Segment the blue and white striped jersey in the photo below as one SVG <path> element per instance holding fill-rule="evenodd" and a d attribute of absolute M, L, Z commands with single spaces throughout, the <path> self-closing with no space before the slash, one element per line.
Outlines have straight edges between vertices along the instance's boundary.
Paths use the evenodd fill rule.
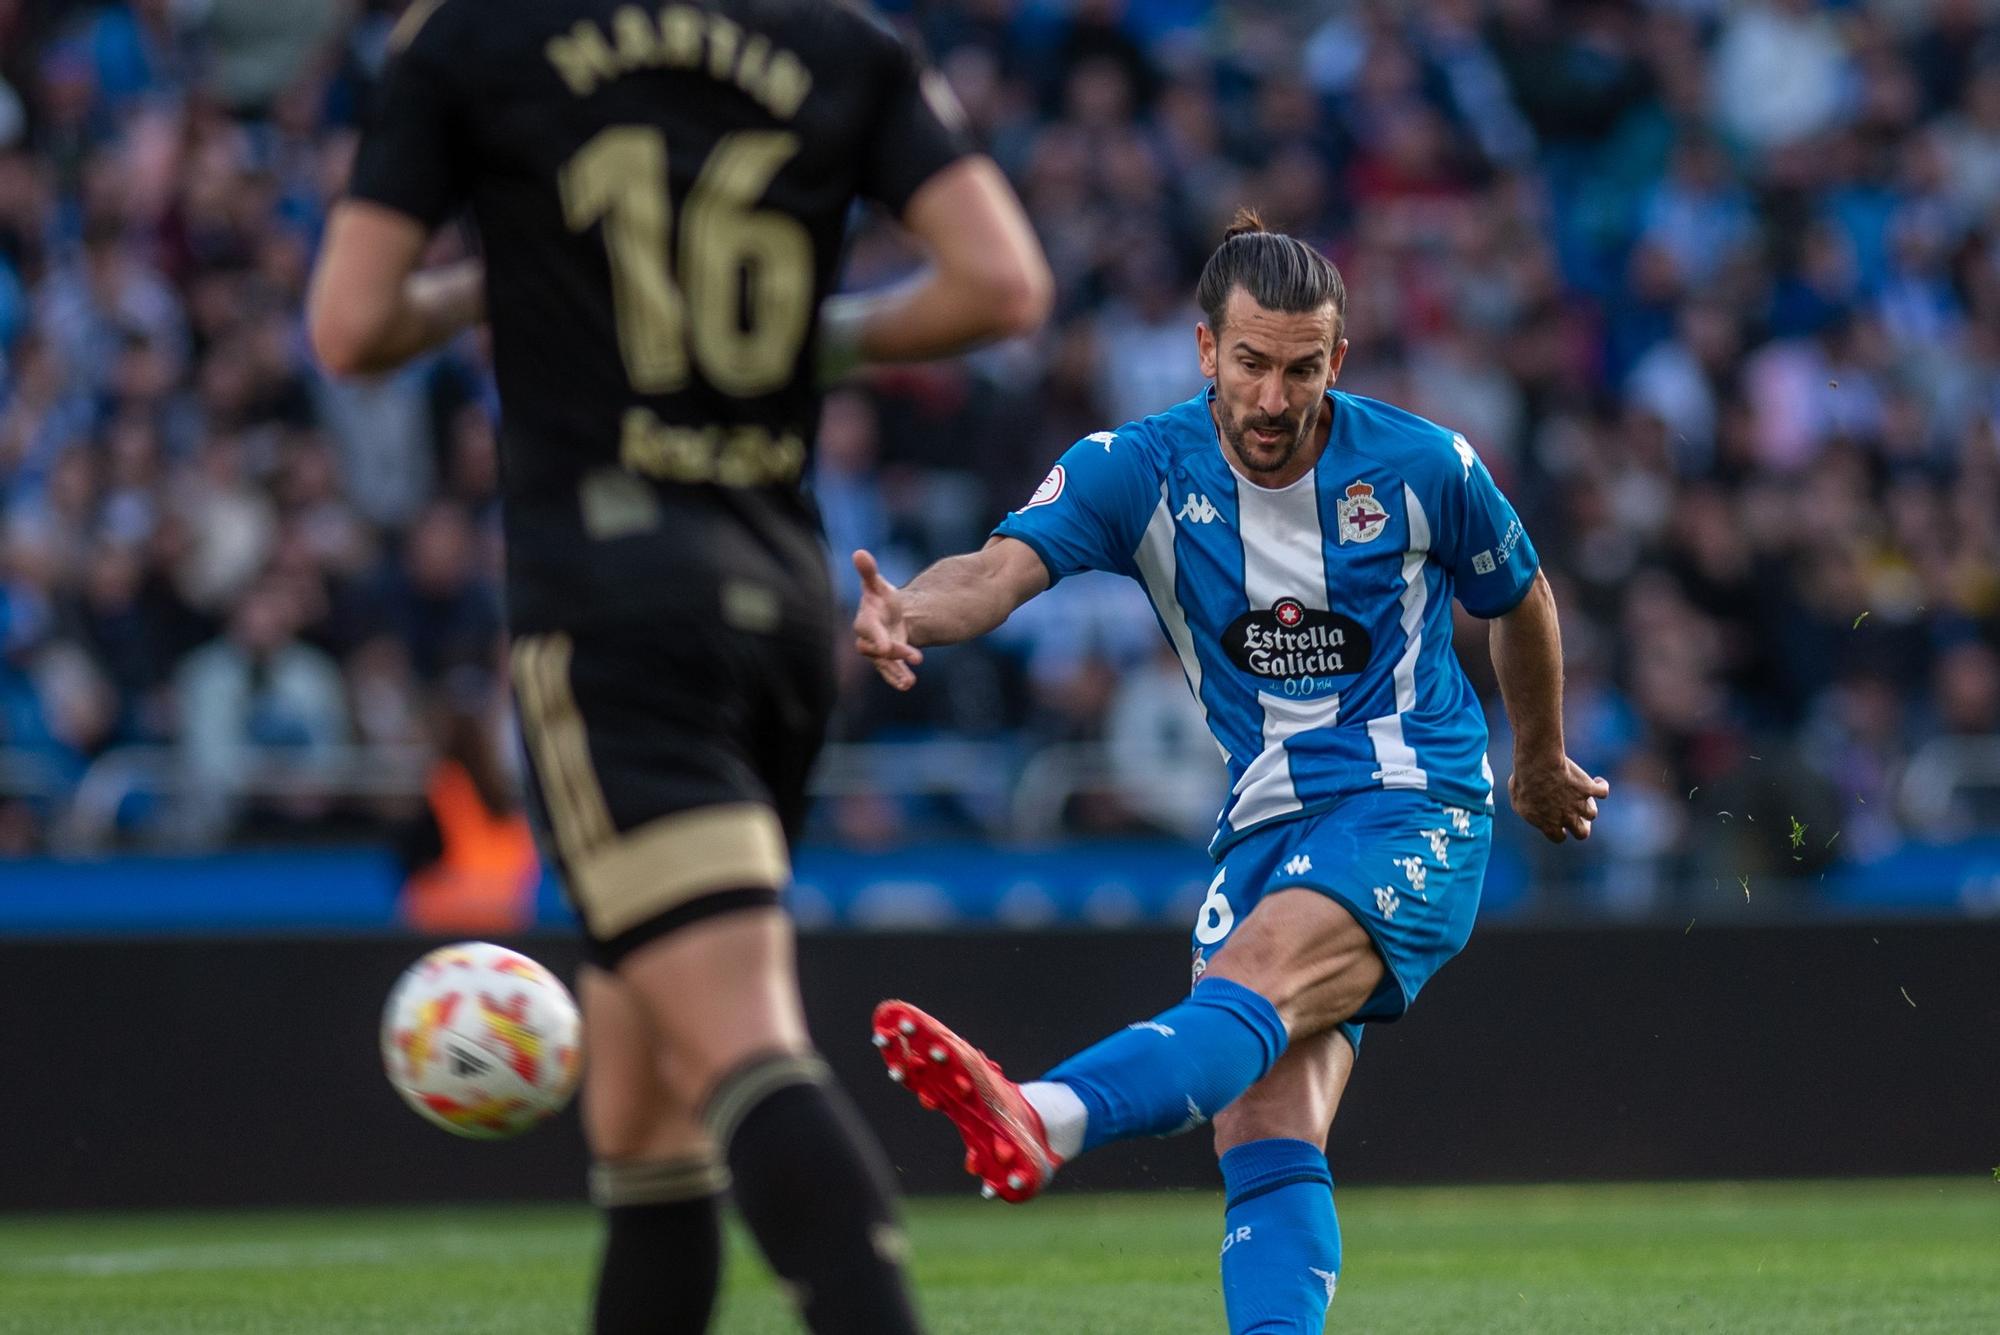
<path fill-rule="evenodd" d="M 1490 805 L 1493 785 L 1483 713 L 1452 648 L 1452 597 L 1482 618 L 1516 607 L 1531 583 L 1539 561 L 1517 515 L 1463 436 L 1380 401 L 1329 390 L 1330 440 L 1312 472 L 1282 490 L 1261 487 L 1237 475 L 1223 453 L 1209 410 L 1210 390 L 1165 412 L 1084 438 L 1063 455 L 1027 505 L 1003 519 L 994 532 L 1029 544 L 1056 578 L 1092 569 L 1123 573 L 1143 585 L 1230 768 L 1232 786 L 1211 851 L 1216 853 L 1266 822 L 1316 813 L 1354 791 L 1376 788 L 1422 790 L 1451 805 Z"/>

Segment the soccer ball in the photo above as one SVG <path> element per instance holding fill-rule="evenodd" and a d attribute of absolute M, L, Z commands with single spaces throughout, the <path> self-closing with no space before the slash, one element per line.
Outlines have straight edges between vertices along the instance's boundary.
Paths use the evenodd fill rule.
<path fill-rule="evenodd" d="M 450 1132 L 475 1139 L 502 1139 L 520 1134 L 563 1109 L 575 1093 L 580 1069 L 581 1019 L 570 993 L 548 969 L 527 956 L 491 943 L 467 942 L 434 949 L 407 969 L 389 996 L 381 1028 L 381 1052 L 390 1081 L 402 1098 L 422 1116 Z"/>

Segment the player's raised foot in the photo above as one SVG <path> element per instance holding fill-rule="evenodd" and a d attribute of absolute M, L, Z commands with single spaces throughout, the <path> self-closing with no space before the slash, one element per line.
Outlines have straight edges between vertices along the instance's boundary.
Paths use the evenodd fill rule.
<path fill-rule="evenodd" d="M 982 1194 L 1018 1203 L 1031 1199 L 1047 1186 L 1061 1160 L 1050 1151 L 1040 1116 L 998 1065 L 923 1010 L 896 999 L 878 1003 L 873 1016 L 873 1043 L 881 1053 L 891 1078 L 912 1091 L 924 1107 L 941 1111 L 954 1123 L 966 1146 L 965 1168 L 982 1181 Z"/>

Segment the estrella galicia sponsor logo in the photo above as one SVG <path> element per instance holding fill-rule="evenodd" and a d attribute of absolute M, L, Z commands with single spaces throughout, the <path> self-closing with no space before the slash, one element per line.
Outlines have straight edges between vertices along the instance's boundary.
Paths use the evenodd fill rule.
<path fill-rule="evenodd" d="M 1296 599 L 1280 598 L 1269 610 L 1252 610 L 1236 618 L 1223 632 L 1224 651 L 1237 666 L 1254 675 L 1272 679 L 1339 676 L 1359 672 L 1368 661 L 1373 647 L 1369 633 L 1359 622 L 1343 614 L 1306 607 Z"/>

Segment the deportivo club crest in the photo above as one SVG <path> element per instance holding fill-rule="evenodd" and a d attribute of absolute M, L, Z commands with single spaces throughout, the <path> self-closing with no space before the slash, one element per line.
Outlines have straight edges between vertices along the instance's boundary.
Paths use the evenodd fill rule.
<path fill-rule="evenodd" d="M 1304 613 L 1302 605 L 1294 599 L 1286 598 L 1274 603 L 1273 613 L 1280 624 L 1288 629 L 1296 627 L 1303 619 Z"/>
<path fill-rule="evenodd" d="M 1389 517 L 1381 505 L 1375 501 L 1373 485 L 1358 481 L 1346 488 L 1345 498 L 1336 502 L 1340 543 L 1365 543 L 1373 540 L 1384 531 Z"/>

